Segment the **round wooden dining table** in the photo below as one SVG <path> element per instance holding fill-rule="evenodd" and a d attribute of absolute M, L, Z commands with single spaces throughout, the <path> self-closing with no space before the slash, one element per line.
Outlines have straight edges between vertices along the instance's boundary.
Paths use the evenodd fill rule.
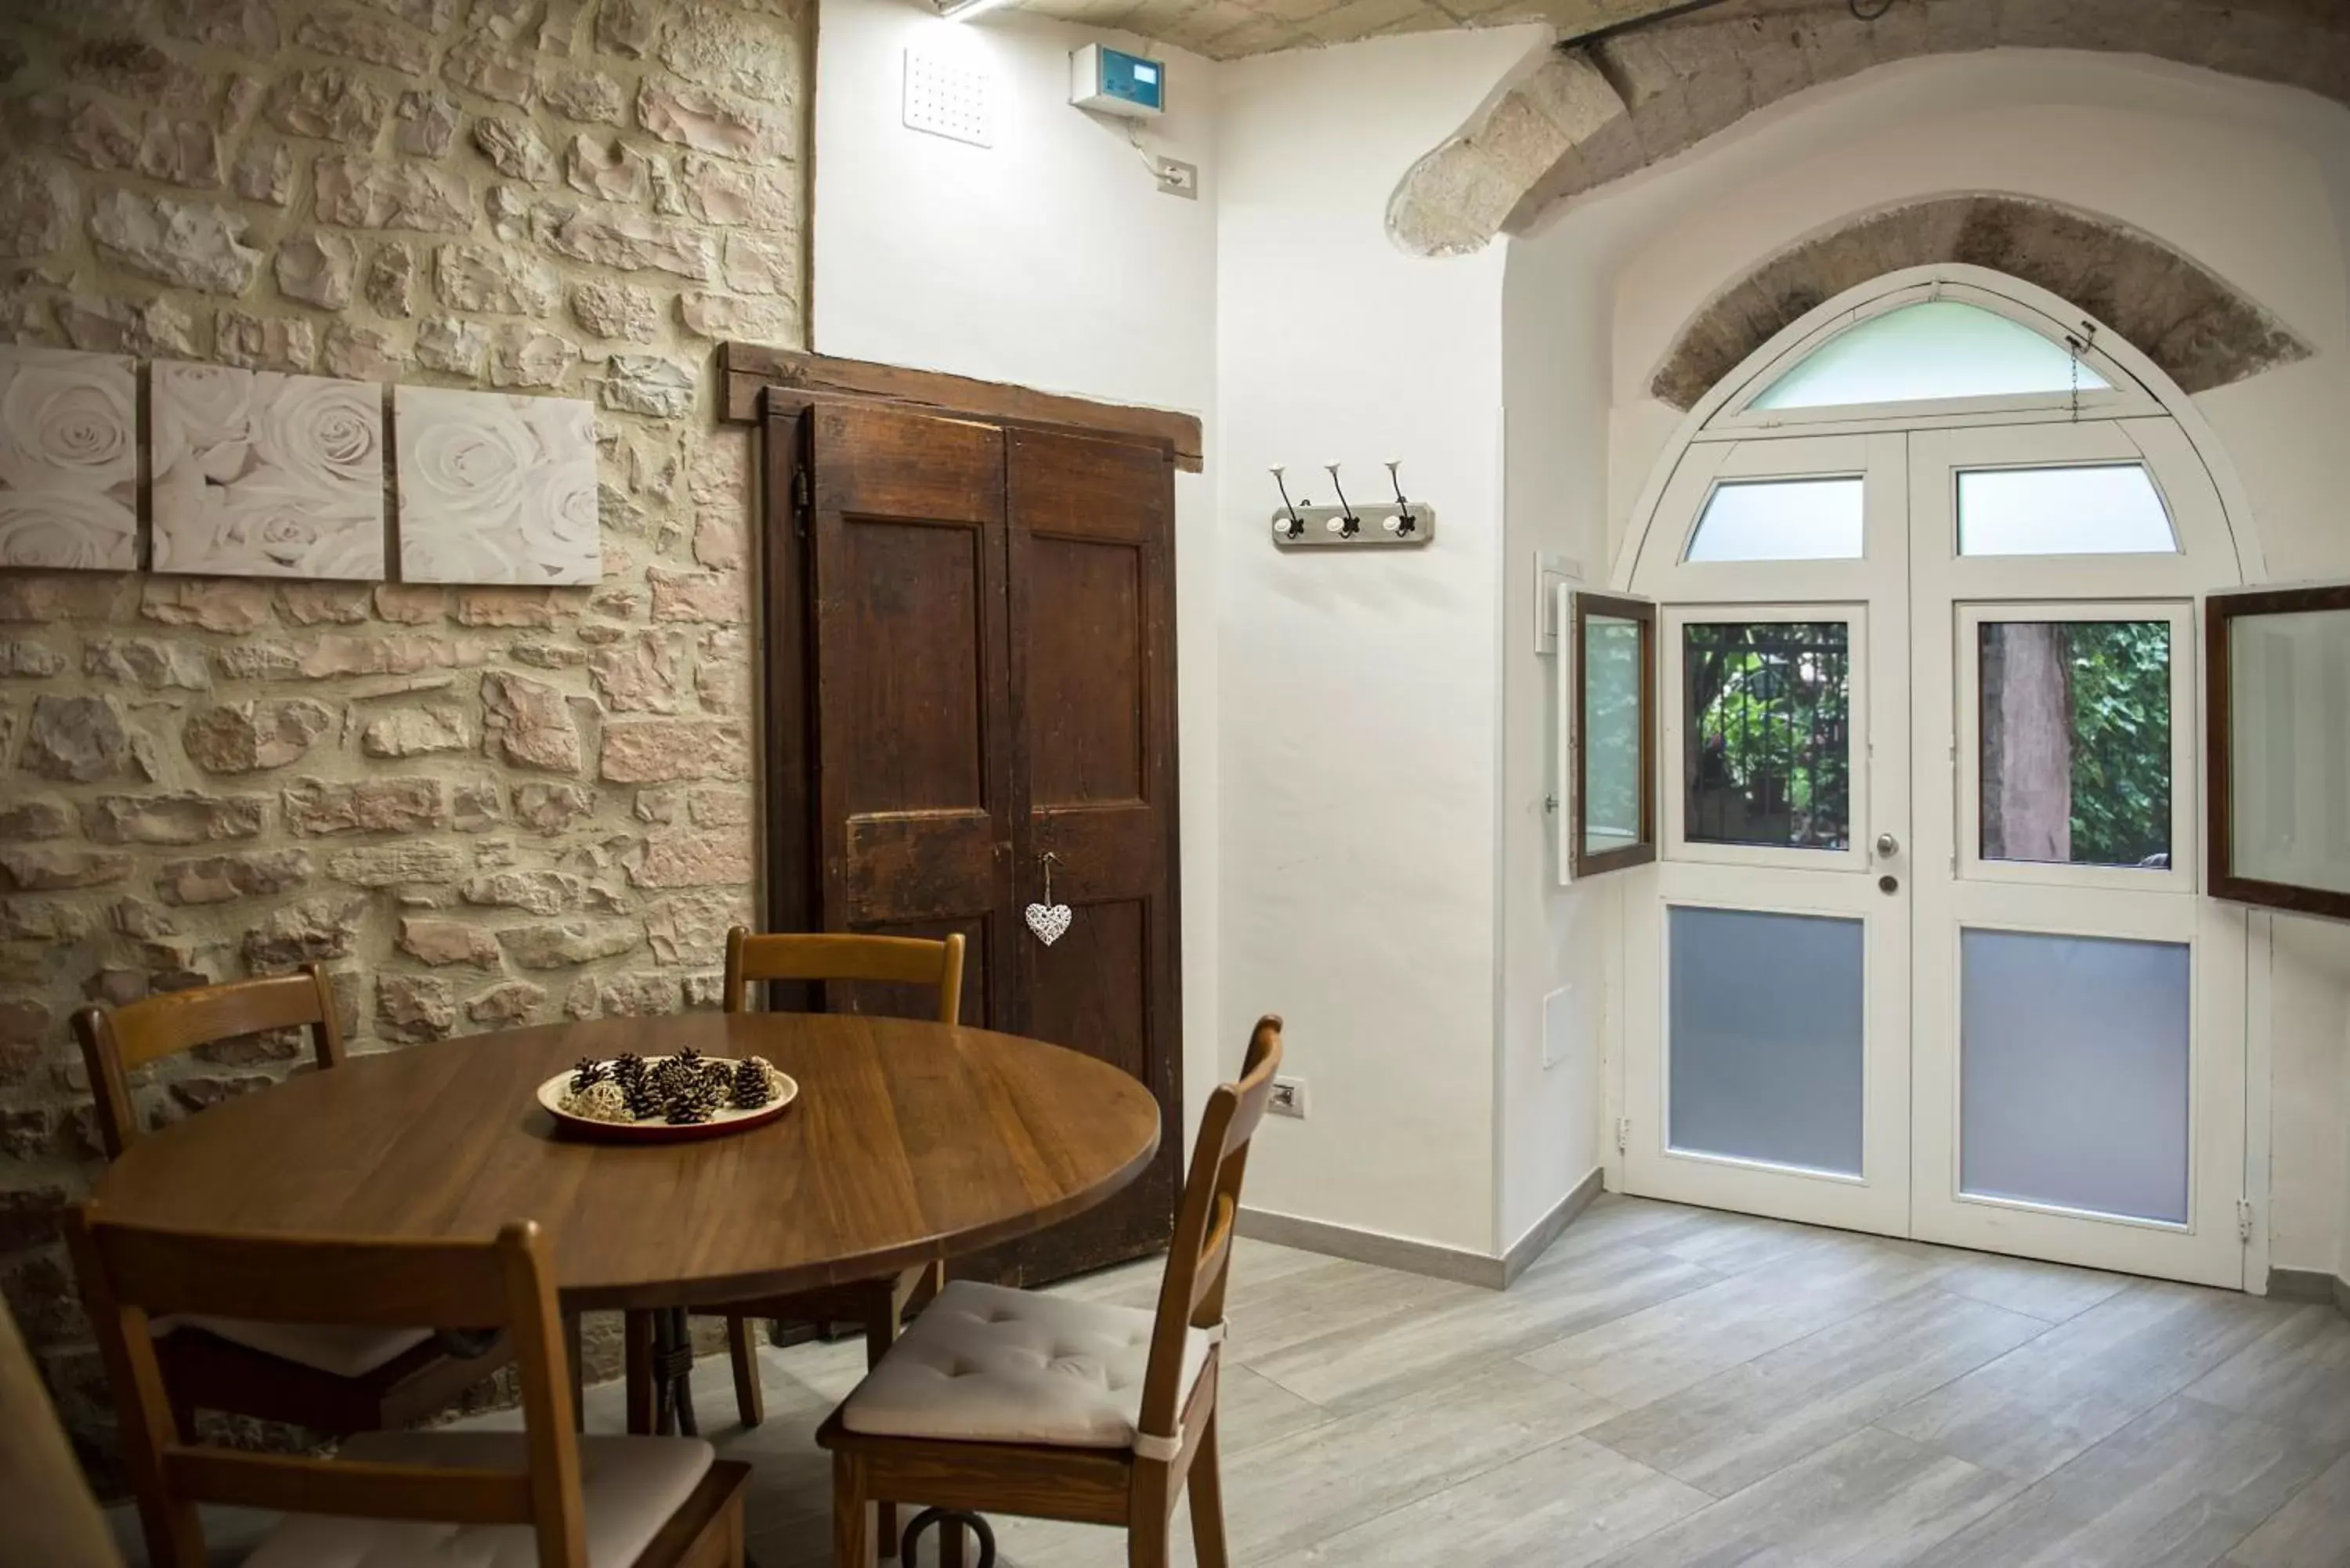
<path fill-rule="evenodd" d="M 564 1310 L 656 1309 L 676 1375 L 683 1307 L 873 1278 L 1030 1233 L 1101 1202 L 1144 1171 L 1160 1141 L 1160 1108 L 1146 1087 L 1116 1067 L 1063 1047 L 980 1029 L 855 1014 L 694 1013 L 578 1023 L 476 1035 L 371 1054 L 218 1106 L 133 1144 L 99 1181 L 96 1198 L 114 1220 L 168 1227 L 364 1239 L 486 1237 L 515 1220 L 536 1220 L 549 1241 Z M 773 1121 L 691 1141 L 633 1143 L 564 1131 L 534 1097 L 538 1085 L 582 1058 L 671 1055 L 691 1045 L 706 1056 L 764 1056 L 798 1083 L 797 1097 Z"/>

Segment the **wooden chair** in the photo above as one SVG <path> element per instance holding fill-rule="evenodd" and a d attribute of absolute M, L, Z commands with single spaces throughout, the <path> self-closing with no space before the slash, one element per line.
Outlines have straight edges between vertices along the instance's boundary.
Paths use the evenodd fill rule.
<path fill-rule="evenodd" d="M 965 940 L 958 933 L 941 940 L 833 933 L 755 934 L 738 925 L 729 930 L 721 1003 L 728 1013 L 746 1011 L 749 984 L 763 981 L 865 981 L 935 987 L 937 1021 L 951 1026 L 959 1021 Z M 853 1282 L 782 1296 L 723 1303 L 739 1419 L 747 1426 L 764 1421 L 764 1401 L 755 1351 L 757 1324 L 773 1318 L 813 1324 L 857 1323 L 864 1325 L 870 1368 L 895 1341 L 909 1305 L 935 1293 L 943 1282 L 942 1266 L 933 1262 L 883 1279 Z M 650 1395 L 637 1383 L 650 1375 L 650 1356 L 631 1355 L 629 1405 L 632 1413 L 650 1407 Z M 649 1330 L 633 1317 L 625 1329 L 631 1347 L 646 1336 Z"/>
<path fill-rule="evenodd" d="M 246 1562 L 246 1568 L 307 1568 L 345 1563 L 535 1561 L 542 1568 L 740 1568 L 746 1465 L 721 1461 L 699 1439 L 577 1436 L 547 1247 L 534 1223 L 515 1223 L 484 1241 L 357 1241 L 199 1233 L 110 1223 L 100 1203 L 70 1210 L 66 1229 L 83 1293 L 110 1376 L 151 1563 L 156 1568 L 200 1568 L 207 1562 L 197 1504 L 229 1503 L 286 1512 Z M 150 1314 L 193 1314 L 271 1322 L 359 1324 L 383 1328 L 423 1320 L 500 1325 L 515 1346 L 525 1428 L 523 1432 L 375 1432 L 351 1438 L 334 1459 L 234 1450 L 189 1440 L 165 1394 Z"/>
<path fill-rule="evenodd" d="M 53 1568 L 122 1568 L 122 1559 L 11 1315 L 0 1309 L 0 1563 Z"/>
<path fill-rule="evenodd" d="M 210 1318 L 163 1324 L 157 1345 L 168 1389 L 184 1426 L 202 1408 L 291 1423 L 328 1437 L 409 1424 L 434 1415 L 507 1363 L 511 1353 L 494 1334 L 442 1334 L 431 1328 L 373 1325 L 359 1328 Z M 129 1075 L 141 1066 L 183 1051 L 266 1031 L 306 1029 L 318 1069 L 333 1069 L 346 1059 L 332 985 L 321 965 L 296 975 L 244 981 L 165 993 L 115 1009 L 84 1008 L 72 1020 L 91 1084 L 100 1138 L 109 1158 L 119 1158 L 142 1135 Z"/>
<path fill-rule="evenodd" d="M 1281 1020 L 1268 1015 L 1254 1027 L 1241 1078 L 1212 1092 L 1202 1116 L 1155 1314 L 960 1281 L 948 1285 L 861 1385 L 819 1428 L 816 1440 L 834 1454 L 835 1568 L 866 1568 L 876 1549 L 869 1505 L 888 1501 L 1125 1527 L 1133 1568 L 1164 1565 L 1172 1509 L 1188 1481 L 1197 1560 L 1202 1568 L 1226 1568 L 1218 1460 L 1217 1391 L 1230 1254 L 1248 1145 L 1264 1112 L 1282 1055 Z M 1035 1370 L 1041 1355 L 1067 1375 L 1039 1380 Z"/>

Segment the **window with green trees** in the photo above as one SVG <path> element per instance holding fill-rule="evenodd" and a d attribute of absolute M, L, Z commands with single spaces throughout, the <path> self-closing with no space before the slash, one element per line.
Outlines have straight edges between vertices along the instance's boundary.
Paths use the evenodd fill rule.
<path fill-rule="evenodd" d="M 2158 867 L 2169 866 L 2172 817 L 2171 625 L 2167 621 L 1988 622 L 1980 627 L 1981 841 L 1982 857 L 2064 864 Z"/>
<path fill-rule="evenodd" d="M 1849 626 L 1842 622 L 1688 623 L 1683 628 L 1684 838 L 1693 842 L 1840 850 L 1850 844 L 1851 801 Z"/>

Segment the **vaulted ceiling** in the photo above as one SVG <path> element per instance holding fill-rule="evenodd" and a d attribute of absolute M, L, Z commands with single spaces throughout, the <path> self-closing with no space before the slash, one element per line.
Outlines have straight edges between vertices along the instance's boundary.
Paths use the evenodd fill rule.
<path fill-rule="evenodd" d="M 1676 7 L 1683 0 L 1021 0 L 1021 8 L 1038 14 L 1131 32 L 1219 59 L 1399 33 L 1532 21 L 1550 22 L 1568 38 Z"/>

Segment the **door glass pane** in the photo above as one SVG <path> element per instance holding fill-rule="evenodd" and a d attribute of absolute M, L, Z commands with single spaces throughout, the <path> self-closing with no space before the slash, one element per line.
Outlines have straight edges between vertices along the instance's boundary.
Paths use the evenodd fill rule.
<path fill-rule="evenodd" d="M 2320 611 L 2242 616 L 2230 621 L 2231 858 L 2237 876 L 2293 886 L 2350 894 L 2350 613 Z"/>
<path fill-rule="evenodd" d="M 1986 859 L 2161 868 L 2171 863 L 2171 624 L 2164 621 L 1985 622 L 1980 628 L 1981 856 Z"/>
<path fill-rule="evenodd" d="M 1958 550 L 1961 556 L 2002 556 L 2178 553 L 2178 546 L 2164 503 L 2142 463 L 1961 471 L 1958 476 Z"/>
<path fill-rule="evenodd" d="M 1684 626 L 1684 836 L 1690 842 L 1842 850 L 1849 845 L 1851 785 L 1849 628 L 1843 622 L 1690 623 Z"/>
<path fill-rule="evenodd" d="M 1642 843 L 1641 780 L 1648 764 L 1642 711 L 1646 627 L 1641 621 L 1591 613 L 1585 618 L 1582 671 L 1584 724 L 1582 828 L 1585 855 L 1598 855 Z"/>
<path fill-rule="evenodd" d="M 1874 316 L 1830 339 L 1794 367 L 1748 406 L 1757 409 L 1785 409 L 1952 398 L 2069 391 L 2074 385 L 2075 366 L 2067 348 L 1995 312 L 1953 301 L 1929 301 Z M 2084 392 L 2110 386 L 2091 366 L 2079 365 L 2077 386 Z"/>
<path fill-rule="evenodd" d="M 1722 483 L 1713 490 L 1690 542 L 1686 559 L 1692 562 L 1856 559 L 1864 555 L 1864 481 L 1857 476 Z"/>
<path fill-rule="evenodd" d="M 2180 944 L 1967 929 L 1961 936 L 1961 1190 L 1966 1194 L 2184 1224 L 2189 1202 L 2189 947 Z"/>
<path fill-rule="evenodd" d="M 1863 923 L 1857 919 L 1675 906 L 1669 909 L 1669 1085 L 1670 1148 L 1857 1176 L 1863 1166 Z"/>

